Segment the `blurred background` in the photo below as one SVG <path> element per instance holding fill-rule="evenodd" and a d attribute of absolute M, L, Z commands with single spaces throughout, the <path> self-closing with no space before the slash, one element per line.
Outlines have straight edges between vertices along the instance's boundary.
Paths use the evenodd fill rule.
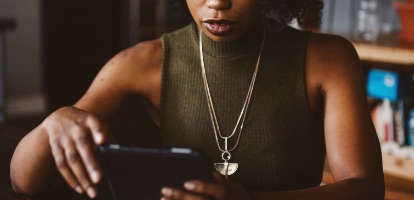
<path fill-rule="evenodd" d="M 170 7 L 167 0 L 73 0 L 69 1 L 49 0 L 0 0 L 0 122 L 12 125 L 29 131 L 42 121 L 45 116 L 60 107 L 74 104 L 86 91 L 95 76 L 104 64 L 118 52 L 135 44 L 140 41 L 158 38 L 163 33 L 172 31 L 189 23 L 192 19 L 181 10 Z M 367 80 L 368 99 L 374 122 L 382 144 L 384 155 L 384 170 L 388 176 L 387 180 L 395 181 L 396 188 L 414 192 L 414 42 L 414 0 L 325 0 L 325 7 L 321 24 L 314 23 L 314 13 L 306 13 L 305 28 L 317 32 L 332 33 L 341 35 L 352 41 L 361 59 Z M 144 116 L 134 116 L 138 118 L 128 125 L 122 124 L 122 120 L 117 121 L 116 130 L 126 129 L 130 130 L 152 122 Z M 294 22 L 292 27 L 299 27 Z M 143 108 L 138 105 L 138 110 Z"/>

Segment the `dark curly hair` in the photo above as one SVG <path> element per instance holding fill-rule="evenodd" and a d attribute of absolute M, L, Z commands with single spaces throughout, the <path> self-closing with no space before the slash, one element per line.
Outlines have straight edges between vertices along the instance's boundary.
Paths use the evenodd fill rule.
<path fill-rule="evenodd" d="M 260 6 L 262 14 L 262 23 L 272 30 L 279 30 L 284 27 L 291 23 L 293 19 L 296 19 L 300 27 L 305 28 L 319 25 L 321 18 L 324 5 L 323 0 L 257 0 Z M 185 0 L 169 0 L 170 5 L 184 9 L 188 12 Z"/>

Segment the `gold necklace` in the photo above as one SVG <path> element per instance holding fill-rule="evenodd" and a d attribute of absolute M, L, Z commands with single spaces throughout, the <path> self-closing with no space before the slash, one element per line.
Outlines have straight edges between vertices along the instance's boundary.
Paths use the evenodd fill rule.
<path fill-rule="evenodd" d="M 201 66 L 204 88 L 208 104 L 209 112 L 214 132 L 216 143 L 218 148 L 222 153 L 221 157 L 225 163 L 215 163 L 214 165 L 217 171 L 226 177 L 235 173 L 238 167 L 238 163 L 229 163 L 231 156 L 230 152 L 234 150 L 237 146 L 239 142 L 244 123 L 249 105 L 255 82 L 259 66 L 265 39 L 266 31 L 264 33 L 261 45 L 260 51 L 253 76 L 251 80 L 248 92 L 236 124 L 231 134 L 226 137 L 222 135 L 219 126 L 215 111 L 212 100 L 208 83 L 206 75 L 204 59 L 203 52 L 202 33 L 199 28 L 199 49 Z M 232 148 L 228 149 L 228 140 L 233 137 L 237 130 L 239 129 L 236 144 Z M 224 150 L 221 146 L 219 142 L 219 137 L 224 140 Z M 238 127 L 240 123 L 240 129 Z"/>

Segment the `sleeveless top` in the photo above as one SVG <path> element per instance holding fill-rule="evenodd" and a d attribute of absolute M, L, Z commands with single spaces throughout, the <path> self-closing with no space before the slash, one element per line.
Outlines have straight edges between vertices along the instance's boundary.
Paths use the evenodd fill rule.
<path fill-rule="evenodd" d="M 239 163 L 239 169 L 228 178 L 242 183 L 249 190 L 274 191 L 299 189 L 317 186 L 321 183 L 325 154 L 325 147 L 322 117 L 311 118 L 308 106 L 306 82 L 306 52 L 308 39 L 311 33 L 287 27 L 279 32 L 267 32 L 255 85 L 238 146 L 231 154 L 230 162 Z M 214 163 L 223 163 L 215 139 L 202 79 L 198 42 L 198 30 L 195 24 L 190 25 L 172 33 L 163 35 L 163 60 L 161 106 L 161 138 L 164 147 L 179 147 L 203 149 Z M 263 28 L 258 26 L 237 41 L 227 43 L 215 42 L 202 33 L 203 49 L 207 78 L 220 129 L 223 136 L 229 136 L 234 128 L 246 97 L 258 57 L 263 36 Z M 229 141 L 229 149 L 233 147 L 237 139 L 237 133 Z"/>

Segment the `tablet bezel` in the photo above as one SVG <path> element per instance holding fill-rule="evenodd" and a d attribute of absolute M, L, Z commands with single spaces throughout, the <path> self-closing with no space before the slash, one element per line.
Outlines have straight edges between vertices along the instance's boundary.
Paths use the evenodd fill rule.
<path fill-rule="evenodd" d="M 110 188 L 114 199 L 120 200 L 129 199 L 147 199 L 149 200 L 161 198 L 161 187 L 183 188 L 184 182 L 190 180 L 202 180 L 212 182 L 214 181 L 212 164 L 210 160 L 202 151 L 185 148 L 152 148 L 126 147 L 118 145 L 110 145 L 106 146 L 99 146 L 97 152 L 98 159 L 103 169 L 105 177 Z"/>

